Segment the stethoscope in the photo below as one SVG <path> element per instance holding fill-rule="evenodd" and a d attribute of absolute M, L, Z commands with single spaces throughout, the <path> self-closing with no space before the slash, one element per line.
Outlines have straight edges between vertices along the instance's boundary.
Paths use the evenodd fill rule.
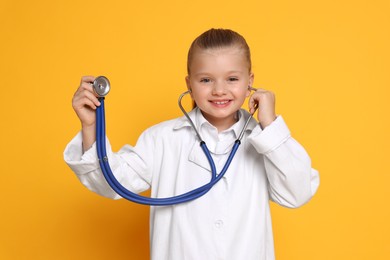
<path fill-rule="evenodd" d="M 195 132 L 200 142 L 200 145 L 210 165 L 212 175 L 209 183 L 183 194 L 171 197 L 163 198 L 152 198 L 139 195 L 130 191 L 117 181 L 111 170 L 106 151 L 105 115 L 104 106 L 104 100 L 110 89 L 110 82 L 105 76 L 98 76 L 93 83 L 93 88 L 98 97 L 101 104 L 96 110 L 96 143 L 99 162 L 102 172 L 107 182 L 116 193 L 122 197 L 133 202 L 146 205 L 162 206 L 178 204 L 190 201 L 198 198 L 207 193 L 225 174 L 241 142 L 241 140 L 250 121 L 255 111 L 251 115 L 247 120 L 237 139 L 234 143 L 232 149 L 224 166 L 219 174 L 217 174 L 215 164 L 205 142 L 202 139 L 193 122 L 181 104 L 182 98 L 191 92 L 187 91 L 180 95 L 178 102 L 179 107 L 188 120 Z M 250 90 L 256 91 L 256 88 L 249 87 Z"/>

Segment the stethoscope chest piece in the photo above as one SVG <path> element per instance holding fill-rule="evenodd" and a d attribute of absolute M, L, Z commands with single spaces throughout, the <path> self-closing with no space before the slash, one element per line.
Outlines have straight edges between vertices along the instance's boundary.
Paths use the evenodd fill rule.
<path fill-rule="evenodd" d="M 109 80 L 106 77 L 102 76 L 98 76 L 93 82 L 93 87 L 94 91 L 99 97 L 103 97 L 107 95 L 109 93 L 110 89 L 110 84 Z"/>

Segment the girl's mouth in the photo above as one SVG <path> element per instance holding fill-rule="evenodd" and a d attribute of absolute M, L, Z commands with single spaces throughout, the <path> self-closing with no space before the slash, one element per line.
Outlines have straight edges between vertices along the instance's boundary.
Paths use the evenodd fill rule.
<path fill-rule="evenodd" d="M 225 107 L 229 105 L 231 101 L 232 100 L 214 100 L 210 101 L 214 106 L 221 107 Z"/>

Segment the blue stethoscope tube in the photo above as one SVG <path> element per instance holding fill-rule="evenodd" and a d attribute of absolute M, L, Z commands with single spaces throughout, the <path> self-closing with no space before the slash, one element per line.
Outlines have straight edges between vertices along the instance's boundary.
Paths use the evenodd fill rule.
<path fill-rule="evenodd" d="M 98 97 L 101 104 L 96 110 L 96 143 L 99 162 L 102 172 L 107 182 L 116 193 L 122 197 L 133 202 L 146 205 L 159 206 L 173 205 L 187 202 L 199 198 L 208 192 L 225 174 L 229 167 L 238 148 L 241 143 L 242 134 L 248 124 L 249 120 L 246 123 L 239 138 L 235 142 L 228 158 L 223 168 L 219 174 L 217 174 L 215 164 L 205 142 L 201 139 L 200 145 L 210 165 L 212 175 L 210 182 L 193 190 L 183 194 L 166 198 L 152 198 L 139 195 L 128 190 L 117 180 L 112 172 L 108 159 L 106 151 L 105 115 L 104 101 L 104 97 Z M 180 97 L 179 102 L 180 107 L 182 108 L 180 103 L 181 99 L 187 92 Z M 189 118 L 186 112 L 184 111 L 187 118 Z M 198 133 L 195 128 L 196 134 L 200 137 Z M 191 126 L 193 124 L 190 118 Z"/>

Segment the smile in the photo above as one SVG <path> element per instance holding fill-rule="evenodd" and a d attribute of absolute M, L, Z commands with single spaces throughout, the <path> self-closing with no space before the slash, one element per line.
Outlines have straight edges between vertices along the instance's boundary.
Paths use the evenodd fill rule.
<path fill-rule="evenodd" d="M 229 103 L 230 105 L 231 100 L 211 100 L 213 101 L 209 101 L 214 105 L 219 107 L 223 107 L 228 105 Z"/>
<path fill-rule="evenodd" d="M 213 103 L 217 104 L 218 105 L 222 105 L 227 103 L 230 101 L 214 101 Z"/>

